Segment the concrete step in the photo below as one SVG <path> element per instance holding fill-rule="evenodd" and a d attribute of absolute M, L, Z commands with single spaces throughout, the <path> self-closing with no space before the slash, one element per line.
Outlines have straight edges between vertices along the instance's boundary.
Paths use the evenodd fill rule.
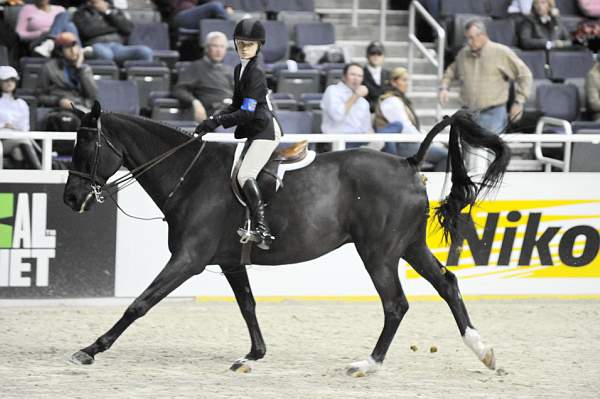
<path fill-rule="evenodd" d="M 422 109 L 417 112 L 420 122 L 423 131 L 426 132 L 434 125 L 439 121 L 436 115 L 436 111 L 434 107 L 429 109 Z M 441 116 L 454 114 L 459 108 L 458 107 L 454 108 L 448 108 L 444 107 L 446 108 L 442 108 Z"/>
<path fill-rule="evenodd" d="M 336 43 L 348 50 L 352 57 L 364 57 L 366 53 L 366 49 L 371 40 L 337 40 Z M 406 41 L 384 41 L 383 44 L 385 48 L 385 53 L 386 57 L 408 57 L 409 43 Z M 430 50 L 434 56 L 436 53 L 434 43 L 425 43 L 425 46 L 430 49 Z M 423 54 L 415 48 L 414 52 L 415 58 L 425 58 Z"/>
<path fill-rule="evenodd" d="M 315 9 L 325 8 L 336 9 L 352 9 L 354 0 L 315 0 Z M 359 0 L 358 5 L 358 9 L 363 9 L 380 10 L 381 5 L 381 1 L 387 1 L 385 0 Z"/>
<path fill-rule="evenodd" d="M 436 68 L 426 60 L 422 59 L 414 59 L 413 73 L 420 74 L 433 74 L 436 72 Z M 385 67 L 390 70 L 398 67 L 402 67 L 407 68 L 408 62 L 407 58 L 401 57 L 385 57 Z M 356 62 L 360 64 L 366 64 L 366 57 L 351 57 L 351 62 Z"/>
<path fill-rule="evenodd" d="M 419 111 L 422 110 L 428 110 L 435 109 L 438 101 L 438 92 L 417 92 L 413 91 L 408 93 L 407 96 L 411 101 L 415 110 Z M 448 108 L 460 108 L 461 104 L 460 99 L 458 93 L 454 92 L 449 92 L 449 100 L 446 106 Z"/>
<path fill-rule="evenodd" d="M 350 25 L 352 22 L 352 9 L 322 9 L 317 9 L 316 12 L 320 15 L 323 22 L 329 22 L 335 25 L 342 24 Z M 361 10 L 358 14 L 358 24 L 362 26 L 369 25 L 379 25 L 381 20 L 381 14 L 379 10 Z M 398 11 L 394 10 L 386 12 L 386 24 L 394 26 L 408 26 L 408 13 L 405 11 Z"/>
<path fill-rule="evenodd" d="M 378 23 L 376 25 L 362 26 L 359 22 L 359 26 L 355 28 L 349 24 L 335 25 L 336 40 L 380 40 L 380 27 Z M 388 25 L 386 28 L 386 35 L 385 40 L 394 41 L 401 41 L 405 42 L 408 41 L 408 26 L 392 26 Z"/>
<path fill-rule="evenodd" d="M 435 74 L 425 74 L 413 73 L 412 80 L 412 91 L 419 92 L 426 91 L 435 91 L 439 88 L 439 83 Z"/>

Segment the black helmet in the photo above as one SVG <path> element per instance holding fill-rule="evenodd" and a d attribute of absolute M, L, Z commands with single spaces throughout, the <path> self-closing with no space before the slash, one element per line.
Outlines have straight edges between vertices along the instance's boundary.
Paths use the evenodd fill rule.
<path fill-rule="evenodd" d="M 234 41 L 240 39 L 238 40 L 259 41 L 263 46 L 265 43 L 265 31 L 264 27 L 260 21 L 255 19 L 243 19 L 235 25 L 234 34 Z"/>

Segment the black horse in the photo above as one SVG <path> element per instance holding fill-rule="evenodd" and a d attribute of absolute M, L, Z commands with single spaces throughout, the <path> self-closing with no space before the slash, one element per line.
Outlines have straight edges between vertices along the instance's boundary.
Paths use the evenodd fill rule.
<path fill-rule="evenodd" d="M 317 258 L 347 243 L 354 243 L 381 299 L 384 311 L 384 327 L 370 356 L 366 360 L 350 364 L 348 373 L 355 376 L 375 371 L 381 364 L 408 306 L 398 275 L 399 260 L 403 258 L 421 275 L 431 283 L 449 305 L 464 341 L 487 367 L 494 368 L 494 350 L 486 346 L 471 323 L 454 275 L 433 256 L 425 243 L 429 206 L 425 185 L 419 172 L 419 166 L 435 135 L 450 125 L 449 157 L 452 170 L 452 187 L 449 195 L 436 211 L 444 230 L 453 240 L 457 232 L 461 209 L 474 203 L 484 188 L 491 188 L 499 184 L 508 163 L 509 151 L 500 138 L 481 129 L 465 111 L 460 111 L 436 125 L 426 137 L 416 155 L 407 159 L 367 149 L 359 149 L 321 154 L 307 167 L 289 174 L 282 189 L 274 196 L 269 206 L 269 221 L 277 237 L 269 251 L 255 251 L 252 263 L 264 265 L 292 264 Z M 220 265 L 233 291 L 250 333 L 251 349 L 247 355 L 233 363 L 231 370 L 248 371 L 251 363 L 265 356 L 266 348 L 255 314 L 255 303 L 245 268 L 240 263 L 241 247 L 236 233 L 245 211 L 235 198 L 230 185 L 230 174 L 235 145 L 202 141 L 173 128 L 141 117 L 112 113 L 102 113 L 97 102 L 91 112 L 83 115 L 75 146 L 70 174 L 64 190 L 64 202 L 75 211 L 85 212 L 94 201 L 93 191 L 100 187 L 123 165 L 131 171 L 179 146 L 180 150 L 137 177 L 139 183 L 161 209 L 169 226 L 168 244 L 172 257 L 152 283 L 126 310 L 124 314 L 111 329 L 90 345 L 73 354 L 71 361 L 81 364 L 91 364 L 97 354 L 108 349 L 131 324 L 189 278 L 203 272 L 208 264 Z M 465 144 L 490 150 L 496 156 L 480 183 L 473 183 L 466 174 L 460 146 Z M 181 186 L 168 198 L 187 168 L 190 172 Z M 206 146 L 191 170 L 189 165 L 199 152 L 201 146 Z"/>

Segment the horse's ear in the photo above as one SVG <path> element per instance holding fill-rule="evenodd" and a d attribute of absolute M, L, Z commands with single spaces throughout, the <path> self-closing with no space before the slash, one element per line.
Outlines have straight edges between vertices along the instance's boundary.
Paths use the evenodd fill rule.
<path fill-rule="evenodd" d="M 78 108 L 72 103 L 72 110 L 77 116 L 80 120 L 84 117 L 85 113 L 84 111 Z"/>
<path fill-rule="evenodd" d="M 96 100 L 93 105 L 92 108 L 91 113 L 94 118 L 98 118 L 100 115 L 101 111 L 101 107 L 100 103 Z"/>

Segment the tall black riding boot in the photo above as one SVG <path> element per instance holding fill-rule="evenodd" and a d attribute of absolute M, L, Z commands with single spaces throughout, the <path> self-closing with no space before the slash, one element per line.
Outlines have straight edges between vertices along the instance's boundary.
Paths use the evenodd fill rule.
<path fill-rule="evenodd" d="M 260 236 L 261 242 L 257 244 L 258 247 L 265 250 L 269 249 L 271 244 L 275 237 L 271 235 L 269 227 L 265 219 L 265 212 L 264 210 L 265 206 L 262 200 L 262 196 L 256 180 L 254 179 L 247 179 L 242 188 L 255 223 L 257 232 Z"/>

